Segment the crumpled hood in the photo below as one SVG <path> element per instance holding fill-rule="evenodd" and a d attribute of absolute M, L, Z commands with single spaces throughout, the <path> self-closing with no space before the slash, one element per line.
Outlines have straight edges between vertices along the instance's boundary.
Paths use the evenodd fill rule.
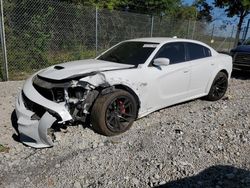
<path fill-rule="evenodd" d="M 50 79 L 56 80 L 60 80 L 82 75 L 93 72 L 98 72 L 112 70 L 119 69 L 123 69 L 127 68 L 134 67 L 133 65 L 129 65 L 116 63 L 99 60 L 93 59 L 88 59 L 86 60 L 81 60 L 64 63 L 55 65 L 48 68 L 38 73 L 39 76 Z"/>

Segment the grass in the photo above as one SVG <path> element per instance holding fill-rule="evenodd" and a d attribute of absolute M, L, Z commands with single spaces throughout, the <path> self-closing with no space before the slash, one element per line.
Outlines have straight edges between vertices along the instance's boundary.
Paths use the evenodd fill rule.
<path fill-rule="evenodd" d="M 29 76 L 38 71 L 39 70 L 33 70 L 21 71 L 17 71 L 11 70 L 13 71 L 9 71 L 9 80 L 14 80 L 12 81 L 20 80 L 24 80 L 28 78 Z"/>
<path fill-rule="evenodd" d="M 41 65 L 38 61 L 34 62 L 35 64 L 29 63 L 31 62 L 9 62 L 9 79 L 12 80 L 21 80 L 26 79 L 32 74 L 43 68 L 45 68 L 55 64 L 71 61 L 75 60 L 86 59 L 95 57 L 95 50 L 91 50 L 81 49 L 82 50 L 70 51 L 65 51 L 51 52 L 47 54 L 45 61 L 47 63 L 45 63 Z M 18 59 L 13 57 L 12 57 L 12 59 Z M 33 65 L 37 64 L 37 66 Z M 26 54 L 22 55 L 25 56 L 25 55 Z"/>
<path fill-rule="evenodd" d="M 0 153 L 3 152 L 8 153 L 10 148 L 2 145 L 1 143 L 0 146 Z"/>

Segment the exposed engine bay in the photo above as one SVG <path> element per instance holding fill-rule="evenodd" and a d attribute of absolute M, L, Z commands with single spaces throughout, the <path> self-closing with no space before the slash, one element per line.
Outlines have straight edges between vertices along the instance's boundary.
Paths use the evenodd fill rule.
<path fill-rule="evenodd" d="M 37 75 L 33 80 L 33 84 L 37 91 L 44 97 L 54 102 L 63 104 L 72 116 L 72 120 L 75 121 L 85 122 L 86 118 L 89 113 L 89 110 L 92 104 L 99 94 L 101 92 L 109 92 L 113 89 L 108 85 L 110 84 L 104 83 L 97 87 L 86 82 L 74 80 L 68 81 L 61 83 L 50 81 L 47 79 L 43 79 Z M 101 91 L 105 88 L 109 88 L 103 91 Z"/>

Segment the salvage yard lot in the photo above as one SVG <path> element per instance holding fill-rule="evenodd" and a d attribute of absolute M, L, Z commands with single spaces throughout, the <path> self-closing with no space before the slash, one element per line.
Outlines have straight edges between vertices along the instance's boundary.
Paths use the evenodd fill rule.
<path fill-rule="evenodd" d="M 163 187 L 193 186 L 202 187 L 236 187 L 250 187 L 250 73 L 244 73 L 236 72 L 230 82 L 229 89 L 226 95 L 221 101 L 211 102 L 201 99 L 195 100 L 163 109 L 144 118 L 137 120 L 131 129 L 122 135 L 114 137 L 105 137 L 93 132 L 91 129 L 80 126 L 69 127 L 67 131 L 56 135 L 59 139 L 53 148 L 41 149 L 35 149 L 27 147 L 16 141 L 15 131 L 11 123 L 11 114 L 14 109 L 15 96 L 22 86 L 22 81 L 0 83 L 0 117 L 1 121 L 0 128 L 0 187 L 124 187 L 152 187 L 161 185 Z"/>

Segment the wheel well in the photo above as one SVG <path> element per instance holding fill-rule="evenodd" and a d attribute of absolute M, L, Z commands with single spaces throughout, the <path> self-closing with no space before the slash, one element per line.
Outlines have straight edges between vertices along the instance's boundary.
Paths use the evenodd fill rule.
<path fill-rule="evenodd" d="M 139 98 L 135 92 L 130 88 L 128 86 L 122 85 L 115 85 L 113 86 L 117 89 L 121 89 L 124 90 L 128 92 L 133 96 L 134 96 L 135 99 L 137 103 L 138 111 L 140 107 L 140 102 Z"/>
<path fill-rule="evenodd" d="M 227 76 L 228 77 L 229 76 L 228 72 L 224 69 L 219 72 L 221 72 L 225 73 Z"/>

